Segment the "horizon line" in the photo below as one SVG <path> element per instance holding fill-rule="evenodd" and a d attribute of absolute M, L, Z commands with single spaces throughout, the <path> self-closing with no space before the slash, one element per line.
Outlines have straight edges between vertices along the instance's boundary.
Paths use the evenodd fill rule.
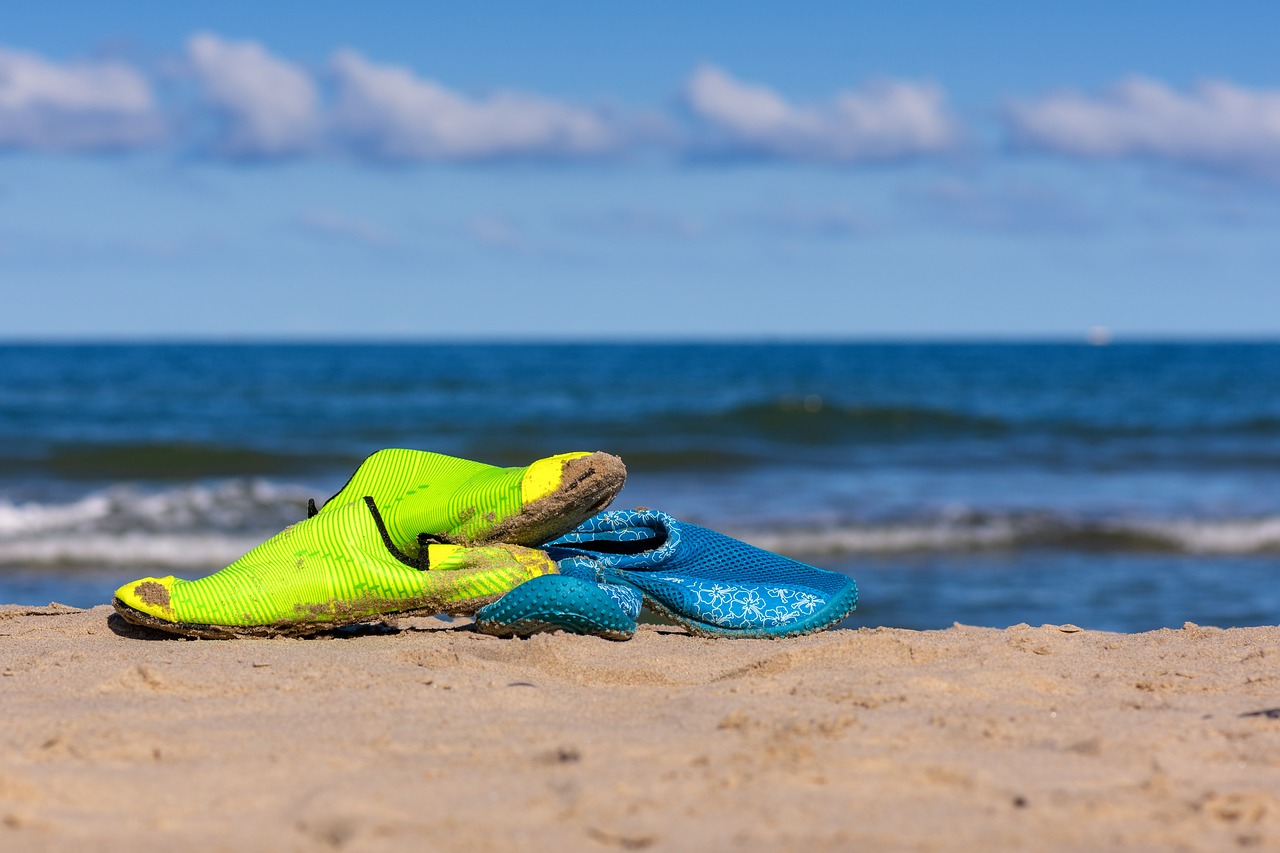
<path fill-rule="evenodd" d="M 192 335 L 183 337 L 140 335 L 84 335 L 0 336 L 0 347 L 29 346 L 71 347 L 86 346 L 407 346 L 587 346 L 776 345 L 887 345 L 1014 344 L 1077 345 L 1094 347 L 1165 344 L 1280 344 L 1280 332 L 1207 333 L 1203 332 L 1115 333 L 1113 329 L 1102 342 L 1087 333 L 989 333 L 798 335 L 773 334 L 646 335 L 583 337 L 532 337 L 526 336 L 460 335 L 432 338 L 404 335 Z"/>

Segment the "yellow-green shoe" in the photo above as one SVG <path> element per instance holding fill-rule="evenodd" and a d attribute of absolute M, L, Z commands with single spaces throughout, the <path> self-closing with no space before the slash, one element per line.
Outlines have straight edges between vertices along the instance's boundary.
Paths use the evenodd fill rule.
<path fill-rule="evenodd" d="M 219 572 L 194 582 L 171 577 L 145 578 L 119 587 L 112 602 L 117 612 L 129 622 L 182 635 L 208 638 L 296 636 L 391 615 L 469 614 L 532 577 L 556 572 L 556 564 L 542 551 L 506 544 L 472 547 L 431 543 L 414 559 L 395 546 L 371 497 L 337 506 L 282 531 Z"/>
<path fill-rule="evenodd" d="M 412 555 L 417 553 L 419 534 L 431 534 L 439 540 L 470 545 L 496 541 L 533 547 L 558 537 L 609 505 L 625 483 L 626 470 L 620 458 L 601 452 L 566 453 L 539 460 L 525 467 L 503 468 L 430 452 L 405 449 L 388 449 L 376 452 L 361 464 L 346 485 L 318 511 L 320 515 L 365 496 L 372 496 L 385 522 L 393 546 Z"/>

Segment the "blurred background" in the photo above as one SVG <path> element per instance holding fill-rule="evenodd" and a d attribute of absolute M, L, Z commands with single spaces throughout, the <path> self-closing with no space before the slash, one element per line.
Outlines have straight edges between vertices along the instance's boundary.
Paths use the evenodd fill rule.
<path fill-rule="evenodd" d="M 148 573 L 197 577 L 217 569 L 337 490 L 363 455 L 385 446 L 419 447 L 513 466 L 568 449 L 604 449 L 624 456 L 631 474 L 620 504 L 653 506 L 859 579 L 863 602 L 848 624 L 917 627 L 1055 622 L 1115 630 L 1275 623 L 1280 617 L 1280 66 L 1274 50 L 1280 7 L 1262 0 L 1196 4 L 866 2 L 716 3 L 130 2 L 6 0 L 0 39 L 0 603 L 98 605 L 121 583 Z"/>

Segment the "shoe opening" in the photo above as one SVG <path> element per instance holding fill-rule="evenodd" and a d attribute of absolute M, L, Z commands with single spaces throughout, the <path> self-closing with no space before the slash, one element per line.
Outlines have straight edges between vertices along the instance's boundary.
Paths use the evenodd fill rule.
<path fill-rule="evenodd" d="M 610 538 L 586 539 L 575 542 L 567 547 L 592 551 L 603 554 L 622 555 L 637 555 L 660 548 L 666 543 L 669 534 L 664 530 L 650 530 L 639 528 L 634 528 L 645 534 L 643 538 L 638 539 L 618 540 Z"/>

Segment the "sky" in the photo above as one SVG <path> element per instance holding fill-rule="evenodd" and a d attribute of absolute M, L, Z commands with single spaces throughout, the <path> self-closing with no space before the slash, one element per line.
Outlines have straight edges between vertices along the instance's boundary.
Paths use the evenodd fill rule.
<path fill-rule="evenodd" d="M 5 0 L 0 50 L 0 340 L 152 339 L 722 339 L 1083 338 L 1096 326 L 1125 337 L 1276 337 L 1280 328 L 1280 5 L 1266 0 L 1135 2 L 611 2 L 127 2 Z"/>

